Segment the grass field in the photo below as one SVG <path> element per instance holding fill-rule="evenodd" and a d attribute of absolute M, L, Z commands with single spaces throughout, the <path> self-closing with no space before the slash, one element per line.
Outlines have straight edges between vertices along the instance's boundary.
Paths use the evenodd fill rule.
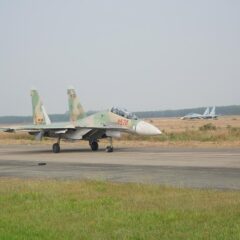
<path fill-rule="evenodd" d="M 115 142 L 115 146 L 128 145 L 130 146 L 135 144 L 137 145 L 141 144 L 145 145 L 152 144 L 160 146 L 166 146 L 170 145 L 181 146 L 212 146 L 212 145 L 216 146 L 239 147 L 240 145 L 240 116 L 230 116 L 226 117 L 221 117 L 217 120 L 182 120 L 174 118 L 170 118 L 148 119 L 147 121 L 157 126 L 164 133 L 161 135 L 152 137 L 142 136 L 123 134 L 122 139 Z M 0 143 L 15 144 L 19 143 L 34 144 L 34 137 L 29 135 L 26 133 L 8 134 L 10 133 L 0 133 Z M 51 140 L 45 139 L 44 143 L 48 144 L 52 144 L 55 140 Z"/>
<path fill-rule="evenodd" d="M 36 180 L 0 179 L 0 239 L 81 239 L 195 239 L 212 239 L 221 240 L 240 239 L 240 192 L 204 190 L 178 189 L 166 187 L 131 184 L 119 184 L 104 182 L 55 181 L 51 180 Z"/>

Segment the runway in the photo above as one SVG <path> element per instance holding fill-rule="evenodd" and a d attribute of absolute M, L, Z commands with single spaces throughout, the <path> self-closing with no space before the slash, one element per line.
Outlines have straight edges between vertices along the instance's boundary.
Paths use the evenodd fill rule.
<path fill-rule="evenodd" d="M 65 146 L 60 154 L 53 154 L 51 151 L 51 146 L 38 145 L 0 145 L 0 177 L 7 177 L 61 179 L 80 179 L 103 180 L 118 182 L 126 182 L 149 183 L 182 187 L 206 188 L 223 189 L 240 189 L 240 149 L 220 149 L 174 148 L 140 147 L 118 148 L 112 153 L 106 153 L 103 148 L 97 152 L 93 152 L 89 149 L 69 145 Z M 39 167 L 38 163 L 47 163 Z"/>

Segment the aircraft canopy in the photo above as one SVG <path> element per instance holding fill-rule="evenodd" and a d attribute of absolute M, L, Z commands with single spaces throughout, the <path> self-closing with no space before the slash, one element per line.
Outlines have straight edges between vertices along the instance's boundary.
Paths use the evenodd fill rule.
<path fill-rule="evenodd" d="M 116 107 L 112 107 L 111 110 L 111 112 L 120 116 L 124 117 L 128 119 L 132 119 L 136 120 L 138 119 L 136 115 L 130 112 L 125 109 Z"/>

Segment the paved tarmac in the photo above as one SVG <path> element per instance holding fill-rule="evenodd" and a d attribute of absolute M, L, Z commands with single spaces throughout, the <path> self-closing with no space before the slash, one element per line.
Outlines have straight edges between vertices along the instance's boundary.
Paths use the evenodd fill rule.
<path fill-rule="evenodd" d="M 51 153 L 51 146 L 37 145 L 0 145 L 0 177 L 40 178 L 57 179 L 84 179 L 105 180 L 117 182 L 126 182 L 151 183 L 181 187 L 228 189 L 233 189 L 240 190 L 240 149 L 219 149 L 210 148 L 204 149 L 192 148 L 158 148 L 140 147 L 118 148 L 112 153 L 106 153 L 103 148 L 97 152 L 93 152 L 89 149 L 68 145 L 63 147 L 62 153 L 57 154 Z M 39 165 L 39 163 L 46 163 L 46 165 Z"/>

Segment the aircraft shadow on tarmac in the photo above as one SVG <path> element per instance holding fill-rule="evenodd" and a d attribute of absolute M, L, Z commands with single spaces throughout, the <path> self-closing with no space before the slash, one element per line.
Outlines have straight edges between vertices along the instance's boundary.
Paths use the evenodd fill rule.
<path fill-rule="evenodd" d="M 34 146 L 33 148 L 24 146 L 19 146 L 19 148 L 15 149 L 14 148 L 8 149 L 7 153 L 12 154 L 24 155 L 25 154 L 29 155 L 32 154 L 32 155 L 39 154 L 51 154 L 55 156 L 63 154 L 79 153 L 79 154 L 83 153 L 96 154 L 104 154 L 113 155 L 113 157 L 115 153 L 127 153 L 131 154 L 135 153 L 162 154 L 166 154 L 170 153 L 175 154 L 194 154 L 198 153 L 199 154 L 203 153 L 207 154 L 222 153 L 229 153 L 234 154 L 232 153 L 238 154 L 240 153 L 240 149 L 214 149 L 216 148 L 208 149 L 200 148 L 196 149 L 182 148 L 174 148 L 168 147 L 170 148 L 154 147 L 120 147 L 114 148 L 114 152 L 112 153 L 107 153 L 104 148 L 99 148 L 99 150 L 97 151 L 92 151 L 91 149 L 87 148 L 62 148 L 60 153 L 56 154 L 52 153 L 52 152 L 51 148 L 40 146 Z M 0 155 L 2 155 L 6 154 L 6 152 L 4 153 L 0 153 Z"/>
<path fill-rule="evenodd" d="M 133 153 L 139 150 L 128 148 L 116 148 L 113 153 L 106 153 L 105 149 L 100 149 L 97 151 L 92 151 L 91 149 L 83 148 L 77 148 L 61 149 L 61 152 L 57 154 L 52 153 L 52 151 L 51 149 L 47 149 L 41 148 L 43 149 L 32 149 L 20 151 L 18 150 L 13 150 L 9 151 L 9 154 L 14 154 L 23 155 L 28 154 L 26 155 L 34 154 L 32 155 L 39 154 L 52 154 L 53 156 L 68 153 L 85 153 L 100 154 L 105 153 L 109 155 L 111 155 L 115 153 L 119 153 L 124 152 Z M 139 152 L 143 152 L 145 151 L 141 151 Z"/>
<path fill-rule="evenodd" d="M 114 155 L 114 153 L 130 153 L 128 154 L 135 153 L 162 154 L 172 153 L 173 154 L 180 154 L 184 153 L 188 154 L 199 153 L 197 154 L 205 153 L 209 154 L 216 153 L 234 153 L 239 154 L 240 150 L 238 149 L 214 149 L 216 148 L 209 149 L 199 148 L 195 149 L 183 148 L 176 148 L 146 147 L 120 147 L 114 148 L 114 152 L 112 153 L 107 153 L 104 148 L 99 148 L 99 150 L 97 151 L 92 151 L 91 149 L 87 148 L 62 148 L 60 153 L 56 154 L 52 153 L 51 149 L 47 147 L 45 148 L 41 146 L 37 147 L 30 148 L 30 147 L 26 149 L 26 148 L 24 145 L 22 151 L 20 146 L 17 150 L 13 148 L 10 150 L 9 148 L 8 153 L 11 154 L 17 154 L 21 155 L 28 154 L 46 154 L 59 155 L 69 153 L 67 154 L 76 153 L 84 153 L 97 154 L 101 154 L 105 153 L 109 155 Z M 1 153 L 0 153 L 1 156 L 3 154 Z"/>

